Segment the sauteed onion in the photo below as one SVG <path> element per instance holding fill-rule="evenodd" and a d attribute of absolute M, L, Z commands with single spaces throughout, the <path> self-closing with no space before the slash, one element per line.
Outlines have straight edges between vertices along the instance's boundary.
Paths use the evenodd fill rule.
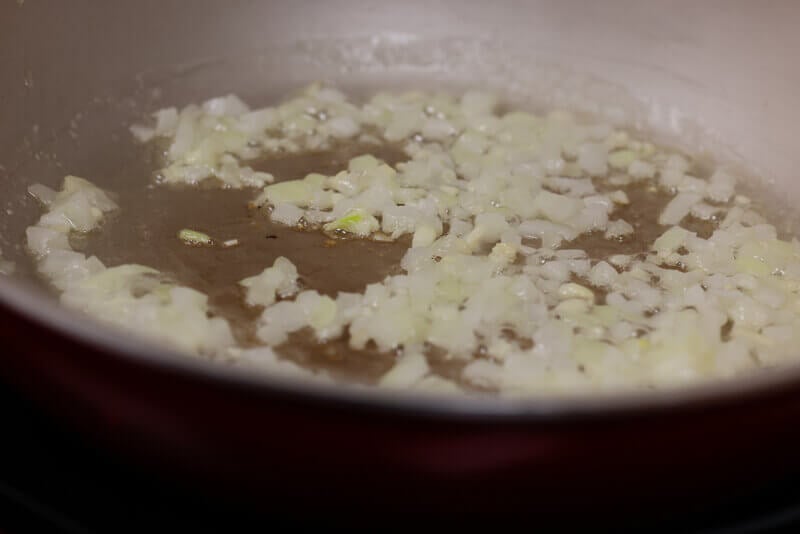
<path fill-rule="evenodd" d="M 66 304 L 193 352 L 294 373 L 313 374 L 282 359 L 279 348 L 293 333 L 308 331 L 321 345 L 342 338 L 356 351 L 370 346 L 395 355 L 395 365 L 379 382 L 388 387 L 458 390 L 467 385 L 508 395 L 668 387 L 773 367 L 793 360 L 800 330 L 800 242 L 781 238 L 748 197 L 737 193 L 735 174 L 722 166 L 702 175 L 687 155 L 635 138 L 631 132 L 560 110 L 541 115 L 521 111 L 501 112 L 495 96 L 473 90 L 458 98 L 441 93 L 380 93 L 358 106 L 334 89 L 314 84 L 279 106 L 252 110 L 235 95 L 154 113 L 152 123 L 131 128 L 138 141 L 167 143 L 164 164 L 158 175 L 162 187 L 203 182 L 225 188 L 255 188 L 252 204 L 277 223 L 339 239 L 411 240 L 398 274 L 368 286 L 362 293 L 321 294 L 298 283 L 302 273 L 284 256 L 241 282 L 246 306 L 263 308 L 256 329 L 262 348 L 239 348 L 227 321 L 209 308 L 205 296 L 150 268 L 136 265 L 104 266 L 100 260 L 72 250 L 68 235 L 93 231 L 116 205 L 107 194 L 85 180 L 67 176 L 59 193 L 38 185 L 30 189 L 48 210 L 28 232 L 28 247 Z M 393 166 L 369 154 L 350 159 L 347 169 L 331 175 L 310 171 L 303 179 L 287 181 L 252 168 L 247 162 L 267 154 L 319 150 L 350 142 L 400 145 L 408 159 Z M 465 364 L 457 382 L 437 375 L 428 362 L 432 350 Z M 668 196 L 648 225 L 624 216 L 634 204 Z"/>

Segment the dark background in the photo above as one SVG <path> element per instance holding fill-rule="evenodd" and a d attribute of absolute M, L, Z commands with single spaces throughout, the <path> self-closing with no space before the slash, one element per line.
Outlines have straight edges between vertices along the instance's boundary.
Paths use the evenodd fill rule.
<path fill-rule="evenodd" d="M 402 518 L 373 518 L 355 503 L 352 510 L 346 510 L 337 518 L 315 516 L 313 503 L 298 503 L 296 507 L 266 502 L 258 506 L 222 501 L 204 496 L 202 488 L 188 486 L 142 469 L 93 445 L 45 413 L 0 378 L 0 517 L 0 530 L 7 532 L 146 532 L 176 529 L 180 532 L 195 531 L 247 531 L 264 528 L 329 527 L 367 527 L 403 528 L 429 526 L 433 522 L 458 523 L 458 511 L 445 511 L 439 518 L 413 518 L 407 526 Z M 619 524 L 593 525 L 593 531 L 704 532 L 729 532 L 800 531 L 800 477 L 788 476 L 765 488 L 754 488 L 751 497 L 726 502 L 702 513 L 684 517 L 676 510 L 673 519 L 633 524 L 624 524 L 625 510 L 621 508 Z M 537 527 L 533 511 L 528 526 Z M 495 532 L 499 525 L 493 521 L 491 527 Z"/>

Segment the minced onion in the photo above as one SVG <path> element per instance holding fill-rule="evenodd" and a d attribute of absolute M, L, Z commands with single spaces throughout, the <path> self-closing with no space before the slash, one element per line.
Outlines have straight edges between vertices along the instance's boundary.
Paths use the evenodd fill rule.
<path fill-rule="evenodd" d="M 186 228 L 179 231 L 177 237 L 186 244 L 192 246 L 205 246 L 212 245 L 214 242 L 212 238 L 207 234 L 196 230 Z"/>
<path fill-rule="evenodd" d="M 401 262 L 403 272 L 367 286 L 363 293 L 339 293 L 334 297 L 300 288 L 297 269 L 288 257 L 242 281 L 247 305 L 264 307 L 256 329 L 264 348 L 230 351 L 231 341 L 199 343 L 257 367 L 295 369 L 272 349 L 287 341 L 292 333 L 307 329 L 321 342 L 344 336 L 356 351 L 370 345 L 397 354 L 396 364 L 378 383 L 386 387 L 458 391 L 459 385 L 436 374 L 426 355 L 431 344 L 464 364 L 460 382 L 509 394 L 665 387 L 791 362 L 800 330 L 800 242 L 779 239 L 777 233 L 737 190 L 734 175 L 720 167 L 706 179 L 693 175 L 690 160 L 602 123 L 583 122 L 564 110 L 541 115 L 517 111 L 499 115 L 495 96 L 471 91 L 460 97 L 419 92 L 399 94 L 379 93 L 359 107 L 335 89 L 314 85 L 279 106 L 252 110 L 234 95 L 179 109 L 169 108 L 155 113 L 152 125 L 131 128 L 141 142 L 160 137 L 169 143 L 161 181 L 192 183 L 213 179 L 226 187 L 260 188 L 253 203 L 264 208 L 274 222 L 348 238 L 397 240 L 409 235 L 411 245 Z M 92 229 L 112 206 L 102 193 L 82 182 L 78 199 L 65 201 L 76 184 L 65 184 L 65 194 L 36 187 L 31 190 L 50 210 L 29 233 L 29 248 L 40 257 L 40 268 L 65 293 L 62 298 L 94 313 L 104 310 L 91 290 L 110 268 L 69 248 L 66 232 Z M 348 140 L 401 144 L 409 160 L 392 166 L 369 154 L 351 159 L 346 169 L 329 176 L 313 172 L 301 179 L 280 182 L 247 166 L 247 160 L 271 154 L 326 149 Z M 631 202 L 623 187 L 643 186 L 672 196 L 658 217 L 661 235 L 634 253 L 594 258 L 569 243 L 584 235 L 614 241 L 637 238 L 635 226 L 614 213 Z M 153 278 L 156 274 L 129 266 L 111 277 L 120 288 Z M 680 225 L 693 218 L 715 224 L 713 234 L 704 238 Z M 190 309 L 203 310 L 201 296 L 183 296 Z"/>
<path fill-rule="evenodd" d="M 59 192 L 42 186 L 32 186 L 30 192 L 44 203 L 47 210 L 35 225 L 27 228 L 27 247 L 36 259 L 39 272 L 61 291 L 61 301 L 67 306 L 78 309 L 100 319 L 168 343 L 192 353 L 215 354 L 233 345 L 233 337 L 226 319 L 210 316 L 205 295 L 195 290 L 175 284 L 157 271 L 145 266 L 129 264 L 107 268 L 98 258 L 72 250 L 69 240 L 70 233 L 86 233 L 98 227 L 106 214 L 118 208 L 105 192 L 83 179 L 67 175 Z"/>

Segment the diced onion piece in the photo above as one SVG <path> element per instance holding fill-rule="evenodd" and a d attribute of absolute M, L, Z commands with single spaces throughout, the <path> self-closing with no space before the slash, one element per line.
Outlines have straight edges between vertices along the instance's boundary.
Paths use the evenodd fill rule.
<path fill-rule="evenodd" d="M 178 233 L 178 238 L 187 245 L 196 246 L 208 246 L 214 243 L 213 239 L 209 235 L 202 232 L 190 229 L 181 229 Z"/>
<path fill-rule="evenodd" d="M 637 159 L 637 153 L 631 150 L 617 150 L 608 155 L 608 162 L 611 167 L 618 170 L 627 170 L 632 163 Z"/>
<path fill-rule="evenodd" d="M 353 137 L 359 133 L 360 129 L 359 125 L 349 116 L 334 117 L 328 122 L 328 126 L 330 129 L 333 136 L 339 139 L 345 139 Z"/>
<path fill-rule="evenodd" d="M 482 243 L 488 243 L 498 241 L 504 232 L 509 229 L 508 223 L 503 215 L 499 213 L 481 213 L 475 217 L 475 224 L 472 230 L 466 237 L 466 241 L 471 247 L 475 247 Z"/>
<path fill-rule="evenodd" d="M 300 206 L 308 205 L 312 198 L 314 189 L 312 185 L 306 181 L 302 180 L 292 180 L 277 183 L 267 186 L 264 190 L 265 199 L 270 203 L 274 205 L 282 203 L 292 204 Z"/>
<path fill-rule="evenodd" d="M 607 239 L 614 239 L 623 237 L 634 233 L 634 228 L 630 224 L 620 218 L 619 220 L 609 222 L 604 237 Z"/>
<path fill-rule="evenodd" d="M 45 206 L 50 206 L 57 196 L 57 192 L 54 190 L 42 184 L 33 184 L 27 188 L 29 193 L 30 194 Z"/>
<path fill-rule="evenodd" d="M 412 247 L 414 248 L 430 246 L 435 240 L 437 236 L 436 230 L 432 225 L 426 224 L 417 225 L 412 238 Z"/>
<path fill-rule="evenodd" d="M 269 306 L 279 297 L 291 296 L 298 291 L 298 273 L 296 267 L 287 259 L 281 256 L 276 259 L 272 267 L 266 268 L 261 274 L 244 279 L 239 283 L 247 289 L 246 302 L 252 306 Z"/>
<path fill-rule="evenodd" d="M 601 261 L 594 266 L 589 273 L 588 280 L 594 285 L 600 287 L 607 287 L 611 286 L 618 276 L 616 269 L 615 269 L 605 261 Z"/>
<path fill-rule="evenodd" d="M 575 283 L 570 282 L 562 285 L 559 288 L 558 293 L 561 298 L 570 299 L 576 299 L 594 300 L 594 294 L 591 289 L 585 287 Z"/>
<path fill-rule="evenodd" d="M 534 205 L 538 211 L 548 219 L 554 222 L 563 223 L 572 217 L 583 208 L 583 203 L 581 200 L 551 193 L 547 191 L 541 191 L 534 201 Z"/>
<path fill-rule="evenodd" d="M 659 216 L 659 224 L 664 225 L 675 225 L 680 223 L 690 212 L 693 206 L 702 200 L 702 195 L 695 193 L 678 193 L 667 205 Z"/>
<path fill-rule="evenodd" d="M 628 168 L 628 174 L 637 179 L 646 179 L 655 177 L 656 170 L 654 165 L 648 162 L 637 160 L 632 161 Z"/>
<path fill-rule="evenodd" d="M 600 143 L 586 143 L 581 145 L 578 151 L 578 163 L 581 168 L 593 176 L 602 176 L 608 173 L 608 150 L 604 144 Z"/>
<path fill-rule="evenodd" d="M 280 202 L 275 204 L 270 214 L 271 220 L 289 226 L 296 226 L 298 224 L 305 214 L 304 210 L 292 204 L 284 202 Z"/>
<path fill-rule="evenodd" d="M 323 228 L 327 232 L 343 231 L 358 236 L 368 236 L 380 228 L 380 224 L 377 219 L 363 209 L 358 208 L 354 208 L 347 211 L 344 216 L 330 223 L 325 224 Z"/>
<path fill-rule="evenodd" d="M 418 352 L 406 353 L 399 357 L 397 363 L 385 374 L 381 378 L 379 382 L 379 386 L 390 388 L 409 388 L 421 380 L 429 371 L 427 360 L 423 354 Z"/>

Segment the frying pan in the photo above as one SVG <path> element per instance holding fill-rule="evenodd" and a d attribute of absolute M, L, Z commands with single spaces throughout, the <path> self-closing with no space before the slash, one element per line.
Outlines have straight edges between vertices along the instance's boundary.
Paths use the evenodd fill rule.
<path fill-rule="evenodd" d="M 147 112 L 234 91 L 253 104 L 265 104 L 310 81 L 323 79 L 357 92 L 377 88 L 490 86 L 533 106 L 554 104 L 597 112 L 644 131 L 662 132 L 688 149 L 704 148 L 755 171 L 776 194 L 775 210 L 800 198 L 795 176 L 800 66 L 794 55 L 800 46 L 800 4 L 789 0 L 764 3 L 736 0 L 637 2 L 632 0 L 492 2 L 433 0 L 370 2 L 358 0 L 272 2 L 195 0 L 77 1 L 19 0 L 0 4 L 0 250 L 17 265 L 14 276 L 0 278 L 0 363 L 2 375 L 98 444 L 221 493 L 234 491 L 260 503 L 264 498 L 311 499 L 332 506 L 355 502 L 385 511 L 457 510 L 462 515 L 501 511 L 559 515 L 580 506 L 594 516 L 667 506 L 672 511 L 763 483 L 797 467 L 800 412 L 800 369 L 676 391 L 521 400 L 424 396 L 303 383 L 254 374 L 191 358 L 67 312 L 37 282 L 23 248 L 24 229 L 35 221 L 40 210 L 24 190 L 33 181 L 55 186 L 66 173 L 84 176 L 113 191 L 119 167 L 129 164 L 132 142 L 125 128 Z M 779 223 L 791 225 L 792 209 L 781 212 Z"/>

